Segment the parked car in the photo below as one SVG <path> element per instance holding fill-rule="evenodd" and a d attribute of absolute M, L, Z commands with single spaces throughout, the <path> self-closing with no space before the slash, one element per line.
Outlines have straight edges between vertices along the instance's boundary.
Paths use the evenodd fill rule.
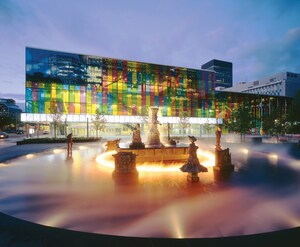
<path fill-rule="evenodd" d="M 18 130 L 17 129 L 16 134 L 24 134 L 24 131 L 22 130 Z"/>
<path fill-rule="evenodd" d="M 9 129 L 5 130 L 5 133 L 16 133 L 16 130 L 12 129 Z"/>
<path fill-rule="evenodd" d="M 8 138 L 8 134 L 5 132 L 0 132 L 0 139 Z"/>

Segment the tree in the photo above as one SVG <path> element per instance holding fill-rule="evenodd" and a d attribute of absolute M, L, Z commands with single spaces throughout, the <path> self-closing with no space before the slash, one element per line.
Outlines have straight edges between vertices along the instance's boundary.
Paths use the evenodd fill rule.
<path fill-rule="evenodd" d="M 98 139 L 98 132 L 99 130 L 104 132 L 105 128 L 107 121 L 103 113 L 101 112 L 100 111 L 98 107 L 95 112 L 94 119 L 92 120 L 94 127 L 96 131 L 96 136 Z"/>
<path fill-rule="evenodd" d="M 149 107 L 145 106 L 142 106 L 141 109 L 141 116 L 139 116 L 139 118 L 144 125 L 145 122 L 145 124 L 149 123 Z"/>
<path fill-rule="evenodd" d="M 277 130 L 276 129 L 277 111 L 276 112 L 275 109 L 273 111 L 262 116 L 262 126 L 263 132 L 267 133 L 268 135 L 272 135 L 276 133 Z"/>
<path fill-rule="evenodd" d="M 15 119 L 12 117 L 6 114 L 2 114 L 4 115 L 0 115 L 0 130 L 4 130 L 5 127 L 11 125 L 11 124 L 15 124 Z"/>
<path fill-rule="evenodd" d="M 253 126 L 252 116 L 251 112 L 250 107 L 242 105 L 240 105 L 238 109 L 233 113 L 234 115 L 234 124 L 232 127 L 233 130 L 241 134 L 241 143 L 242 143 L 244 139 L 245 142 L 245 135 Z"/>
<path fill-rule="evenodd" d="M 189 118 L 188 112 L 187 112 L 184 111 L 180 113 L 179 118 L 179 124 L 182 129 L 184 134 L 185 134 L 187 128 L 189 128 L 191 126 Z"/>
<path fill-rule="evenodd" d="M 300 91 L 298 91 L 295 96 L 291 105 L 288 110 L 287 115 L 287 121 L 286 126 L 287 124 L 288 130 L 287 128 L 288 133 L 299 134 L 300 132 L 300 116 L 299 112 L 300 106 Z"/>
<path fill-rule="evenodd" d="M 58 107 L 56 103 L 52 101 L 50 104 L 50 109 L 49 107 L 50 115 L 50 116 L 53 122 L 54 128 L 54 138 L 57 138 L 57 128 L 59 125 L 61 123 L 63 114 Z"/>
<path fill-rule="evenodd" d="M 210 124 L 208 118 L 206 122 L 206 123 L 203 124 L 203 125 L 205 132 L 209 135 L 212 128 L 212 125 Z"/>

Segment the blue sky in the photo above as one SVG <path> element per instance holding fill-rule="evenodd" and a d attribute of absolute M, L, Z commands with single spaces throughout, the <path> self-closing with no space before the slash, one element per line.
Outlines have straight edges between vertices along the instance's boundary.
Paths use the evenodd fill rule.
<path fill-rule="evenodd" d="M 193 68 L 201 68 L 202 64 L 214 58 L 232 62 L 233 68 L 234 82 L 251 81 L 283 71 L 300 72 L 300 1 L 284 0 L 197 0 L 126 0 L 116 0 L 110 1 L 92 0 L 0 0 L 0 80 L 1 86 L 0 97 L 12 97 L 19 101 L 24 99 L 25 89 L 25 46 L 31 47 L 116 58 Z"/>

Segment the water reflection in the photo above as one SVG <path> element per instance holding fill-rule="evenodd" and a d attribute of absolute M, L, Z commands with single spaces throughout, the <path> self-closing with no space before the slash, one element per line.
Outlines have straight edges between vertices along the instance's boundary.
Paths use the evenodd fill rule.
<path fill-rule="evenodd" d="M 299 161 L 285 155 L 272 152 L 260 152 L 247 149 L 247 155 L 237 148 L 236 154 L 232 148 L 232 157 L 238 157 L 233 164 L 239 164 L 239 168 L 230 176 L 220 182 L 214 175 L 212 166 L 208 166 L 208 173 L 200 173 L 200 183 L 193 184 L 187 183 L 186 174 L 179 171 L 180 164 L 172 166 L 175 171 L 151 172 L 141 169 L 136 177 L 114 177 L 110 165 L 102 163 L 107 161 L 96 158 L 104 150 L 95 146 L 85 146 L 73 149 L 73 160 L 66 160 L 66 150 L 55 152 L 46 152 L 29 157 L 25 156 L 14 160 L 0 167 L 0 211 L 27 220 L 51 226 L 83 231 L 117 235 L 185 238 L 231 236 L 271 231 L 298 226 L 300 221 Z M 107 155 L 111 158 L 111 153 Z"/>

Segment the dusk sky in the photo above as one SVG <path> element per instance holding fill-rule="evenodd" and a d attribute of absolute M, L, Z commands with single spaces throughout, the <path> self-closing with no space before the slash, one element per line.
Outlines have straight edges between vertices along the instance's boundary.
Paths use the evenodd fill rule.
<path fill-rule="evenodd" d="M 287 71 L 300 73 L 300 1 L 284 0 L 206 0 L 153 0 L 149 1 L 137 0 L 114 0 L 110 1 L 92 0 L 0 0 L 0 81 L 1 85 L 0 98 L 13 98 L 18 101 L 24 100 L 25 90 L 25 47 L 30 47 L 115 58 L 200 69 L 202 64 L 212 59 L 218 59 L 232 62 L 234 83 L 242 81 L 251 81 L 277 73 Z"/>

